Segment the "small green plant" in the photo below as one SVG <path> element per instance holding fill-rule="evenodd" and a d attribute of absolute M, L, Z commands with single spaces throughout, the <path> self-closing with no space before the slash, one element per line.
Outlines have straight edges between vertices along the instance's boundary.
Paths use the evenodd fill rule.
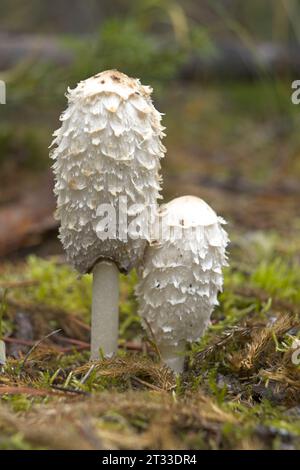
<path fill-rule="evenodd" d="M 280 298 L 287 299 L 293 302 L 299 302 L 300 298 L 300 269 L 297 263 L 290 263 L 280 258 L 277 258 L 270 262 L 262 261 L 257 267 L 251 276 L 251 280 L 255 285 L 269 293 L 271 295 L 275 295 Z"/>
<path fill-rule="evenodd" d="M 105 22 L 98 34 L 89 42 L 79 44 L 75 40 L 72 46 L 76 52 L 78 59 L 70 71 L 73 78 L 77 81 L 104 70 L 116 68 L 130 76 L 141 78 L 142 81 L 150 83 L 154 85 L 165 83 L 174 77 L 179 66 L 182 62 L 184 58 L 184 54 L 179 45 L 168 39 L 162 42 L 158 41 L 156 37 L 150 33 L 143 31 L 140 24 L 134 18 L 126 19 L 122 19 L 115 18 Z"/>

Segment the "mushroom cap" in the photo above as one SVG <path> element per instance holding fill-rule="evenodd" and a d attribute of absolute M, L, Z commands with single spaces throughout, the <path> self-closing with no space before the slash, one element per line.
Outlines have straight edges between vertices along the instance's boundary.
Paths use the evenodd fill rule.
<path fill-rule="evenodd" d="M 116 70 L 108 70 L 99 73 L 94 76 L 80 82 L 74 90 L 68 90 L 70 94 L 70 99 L 82 99 L 91 98 L 102 93 L 109 94 L 115 94 L 127 101 L 129 97 L 133 95 L 141 96 L 146 98 L 150 96 L 153 90 L 150 86 L 145 86 L 140 83 L 140 80 L 129 77 L 125 74 Z"/>
<path fill-rule="evenodd" d="M 139 313 L 142 318 L 145 328 L 150 327 L 158 345 L 176 346 L 184 341 L 190 342 L 198 340 L 203 334 L 209 322 L 212 311 L 218 303 L 217 296 L 223 285 L 222 267 L 227 265 L 226 248 L 228 237 L 222 226 L 224 220 L 216 215 L 214 211 L 201 199 L 191 196 L 177 198 L 167 204 L 161 206 L 156 223 L 162 225 L 161 239 L 152 240 L 152 244 L 146 248 L 143 262 L 139 270 L 139 280 L 136 291 L 139 302 Z"/>
<path fill-rule="evenodd" d="M 55 138 L 51 145 L 56 145 L 50 156 L 55 160 L 53 167 L 56 181 L 54 190 L 57 197 L 57 209 L 56 216 L 60 223 L 60 237 L 70 262 L 82 273 L 90 271 L 98 260 L 107 259 L 114 261 L 121 271 L 127 272 L 140 261 L 149 236 L 146 230 L 141 230 L 138 238 L 132 237 L 130 231 L 127 238 L 121 237 L 118 230 L 121 217 L 127 216 L 127 226 L 143 213 L 144 208 L 157 207 L 160 189 L 160 159 L 164 156 L 165 148 L 160 141 L 164 135 L 161 123 L 161 114 L 154 108 L 150 96 L 153 89 L 142 85 L 138 79 L 133 79 L 115 70 L 110 70 L 98 74 L 79 83 L 75 89 L 67 91 L 68 106 L 60 118 L 62 125 L 54 134 Z M 104 213 L 98 209 L 103 203 L 115 209 L 116 219 L 116 230 L 114 234 L 103 225 Z M 125 214 L 119 214 L 120 200 L 125 197 L 128 210 Z M 114 218 L 109 213 L 107 223 L 113 222 Z"/>
<path fill-rule="evenodd" d="M 195 196 L 188 195 L 180 197 L 174 199 L 168 203 L 161 206 L 159 211 L 162 217 L 168 215 L 168 224 L 171 226 L 177 226 L 189 228 L 189 227 L 206 226 L 214 224 L 218 222 L 218 217 L 211 207 L 203 200 Z"/>

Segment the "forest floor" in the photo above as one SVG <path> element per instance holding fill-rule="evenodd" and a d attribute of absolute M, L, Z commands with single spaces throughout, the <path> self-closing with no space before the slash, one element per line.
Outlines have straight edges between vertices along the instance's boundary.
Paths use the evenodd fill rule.
<path fill-rule="evenodd" d="M 273 95 L 266 84 L 229 84 L 221 89 L 216 86 L 187 90 L 183 87 L 170 90 L 159 106 L 162 111 L 171 108 L 166 117 L 168 155 L 163 164 L 166 199 L 189 193 L 202 197 L 228 220 L 230 267 L 226 269 L 224 290 L 206 335 L 189 349 L 183 375 L 177 378 L 161 364 L 158 349 L 147 340 L 140 325 L 134 293 L 136 273 L 121 277 L 119 354 L 113 359 L 89 363 L 89 316 L 91 300 L 91 276 L 79 278 L 66 263 L 56 244 L 55 226 L 46 238 L 40 232 L 23 245 L 24 237 L 19 237 L 20 249 L 2 257 L 0 268 L 1 309 L 0 314 L 0 334 L 6 345 L 8 359 L 0 374 L 0 449 L 300 449 L 300 249 L 299 128 L 300 112 L 285 105 L 290 90 L 276 84 L 279 101 L 273 102 Z M 14 196 L 9 174 L 17 181 L 16 169 L 23 165 L 18 174 L 33 174 L 22 162 L 3 161 L 1 181 L 3 189 L 0 211 L 7 210 L 7 200 L 13 208 L 23 206 L 17 183 Z M 0 151 L 17 153 L 26 140 L 38 155 L 40 142 L 36 143 L 19 126 L 18 141 L 10 146 L 7 130 L 0 132 Z M 6 245 L 3 223 L 0 230 L 0 250 Z M 46 153 L 47 145 L 42 141 L 41 153 Z"/>

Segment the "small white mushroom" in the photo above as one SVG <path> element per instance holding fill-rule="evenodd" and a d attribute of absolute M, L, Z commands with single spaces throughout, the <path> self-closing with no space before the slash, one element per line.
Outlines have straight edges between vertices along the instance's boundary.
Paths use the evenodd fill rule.
<path fill-rule="evenodd" d="M 203 334 L 209 323 L 211 314 L 214 308 L 218 303 L 217 296 L 223 285 L 222 267 L 227 265 L 226 248 L 228 241 L 227 234 L 222 227 L 224 220 L 216 215 L 214 211 L 202 200 L 193 196 L 184 196 L 173 200 L 160 208 L 155 228 L 157 237 L 146 249 L 142 265 L 139 269 L 139 282 L 136 289 L 139 305 L 139 312 L 144 326 L 154 337 L 164 362 L 178 374 L 183 370 L 184 356 L 187 342 L 197 341 Z"/>
<path fill-rule="evenodd" d="M 55 138 L 52 144 L 56 146 L 51 155 L 55 162 L 53 166 L 56 181 L 55 186 L 55 193 L 57 197 L 57 218 L 60 222 L 60 237 L 69 261 L 80 273 L 93 272 L 94 278 L 93 285 L 91 359 L 98 359 L 100 347 L 106 356 L 111 356 L 117 349 L 118 319 L 118 271 L 127 273 L 138 263 L 143 254 L 148 236 L 142 229 L 138 236 L 133 236 L 134 229 L 130 225 L 142 212 L 145 208 L 156 205 L 160 189 L 160 159 L 166 151 L 160 140 L 164 135 L 161 123 L 161 115 L 154 107 L 150 97 L 152 89 L 146 86 L 142 86 L 139 80 L 131 78 L 115 70 L 100 73 L 79 83 L 75 89 L 67 91 L 68 107 L 60 118 L 62 125 L 54 134 Z M 125 233 L 120 229 L 121 223 L 130 229 Z"/>

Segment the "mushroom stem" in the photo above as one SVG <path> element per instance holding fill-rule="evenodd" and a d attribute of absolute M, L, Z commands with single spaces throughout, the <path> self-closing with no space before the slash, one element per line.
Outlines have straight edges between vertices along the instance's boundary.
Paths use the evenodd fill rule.
<path fill-rule="evenodd" d="M 118 342 L 119 312 L 119 270 L 115 263 L 107 261 L 101 261 L 94 266 L 93 273 L 92 315 L 91 332 L 91 360 L 98 360 L 100 355 L 100 349 L 105 357 L 111 357 L 117 352 Z"/>
<path fill-rule="evenodd" d="M 180 341 L 177 346 L 171 345 L 158 345 L 162 360 L 168 367 L 172 369 L 175 374 L 179 374 L 183 372 L 185 357 L 186 345 L 185 341 Z"/>

